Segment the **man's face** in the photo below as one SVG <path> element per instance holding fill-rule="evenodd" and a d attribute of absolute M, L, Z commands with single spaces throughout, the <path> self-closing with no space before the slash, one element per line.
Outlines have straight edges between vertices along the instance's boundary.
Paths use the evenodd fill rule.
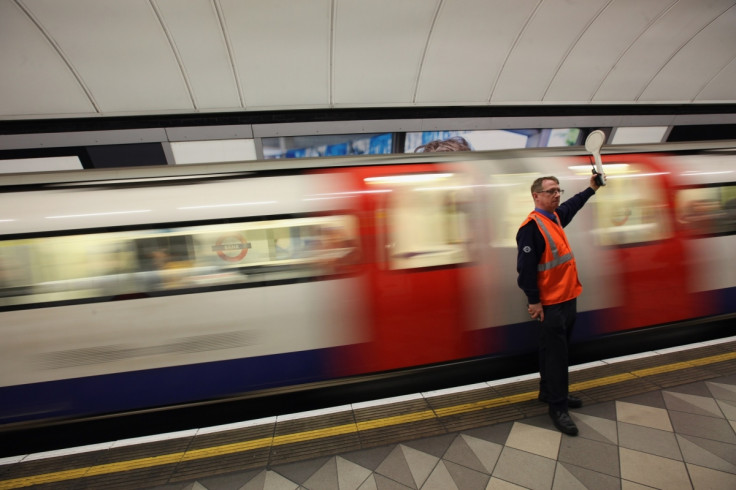
<path fill-rule="evenodd" d="M 548 212 L 552 213 L 559 207 L 561 196 L 560 187 L 558 183 L 552 180 L 544 180 L 542 183 L 542 192 L 535 192 L 533 195 L 535 206 Z"/>

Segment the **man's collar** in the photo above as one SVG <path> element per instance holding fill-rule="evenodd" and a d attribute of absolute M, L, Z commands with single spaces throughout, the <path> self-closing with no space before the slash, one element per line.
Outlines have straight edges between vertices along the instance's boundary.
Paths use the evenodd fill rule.
<path fill-rule="evenodd" d="M 550 213 L 545 210 L 538 208 L 535 207 L 535 211 L 545 216 L 554 222 L 558 222 L 556 216 L 552 213 Z"/>

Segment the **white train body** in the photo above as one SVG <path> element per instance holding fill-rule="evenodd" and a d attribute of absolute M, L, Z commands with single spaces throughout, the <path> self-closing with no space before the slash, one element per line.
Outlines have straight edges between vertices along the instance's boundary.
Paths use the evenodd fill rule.
<path fill-rule="evenodd" d="M 568 198 L 589 184 L 590 158 L 568 151 L 405 156 L 378 162 L 374 157 L 331 161 L 321 169 L 261 170 L 236 166 L 208 166 L 150 171 L 70 173 L 51 176 L 8 176 L 0 178 L 0 366 L 0 424 L 89 415 L 224 398 L 276 387 L 286 388 L 353 375 L 534 350 L 534 326 L 526 314 L 525 298 L 516 284 L 516 229 L 532 207 L 529 187 L 536 176 L 557 175 Z M 576 255 L 584 289 L 578 304 L 580 315 L 577 339 L 596 340 L 617 332 L 711 316 L 736 314 L 736 269 L 733 265 L 736 229 L 736 160 L 730 152 L 662 153 L 628 152 L 603 154 L 609 181 L 565 229 Z"/>

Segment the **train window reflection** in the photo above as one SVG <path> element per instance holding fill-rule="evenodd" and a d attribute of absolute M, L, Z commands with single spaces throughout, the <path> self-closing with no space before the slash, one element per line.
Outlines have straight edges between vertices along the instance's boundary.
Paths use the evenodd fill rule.
<path fill-rule="evenodd" d="M 354 272 L 359 254 L 356 217 L 349 215 L 330 215 L 298 218 L 160 229 L 0 241 L 0 306 L 6 306 L 96 298 L 117 299 L 145 296 L 162 292 L 204 287 L 299 280 Z"/>
<path fill-rule="evenodd" d="M 639 164 L 606 165 L 607 185 L 604 192 L 599 192 L 591 202 L 594 206 L 596 225 L 593 233 L 600 245 L 609 246 L 642 243 L 666 239 L 672 236 L 672 230 L 665 193 L 660 181 L 659 173 L 650 173 L 649 169 Z"/>
<path fill-rule="evenodd" d="M 678 223 L 688 235 L 697 236 L 736 233 L 736 183 L 725 186 L 715 186 L 680 189 L 676 195 L 676 215 Z"/>
<path fill-rule="evenodd" d="M 470 228 L 468 224 L 471 195 L 471 190 L 463 175 L 439 174 L 417 174 L 416 177 L 403 175 L 396 179 L 389 178 L 367 181 L 368 184 L 387 186 L 391 188 L 391 192 L 386 194 L 385 229 L 385 245 L 389 267 L 394 270 L 441 266 L 469 262 L 468 245 L 470 238 Z"/>

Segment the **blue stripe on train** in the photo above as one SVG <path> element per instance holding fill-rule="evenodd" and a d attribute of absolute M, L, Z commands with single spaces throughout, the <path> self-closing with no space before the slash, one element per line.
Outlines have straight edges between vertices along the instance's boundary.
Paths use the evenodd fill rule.
<path fill-rule="evenodd" d="M 180 366 L 29 384 L 0 388 L 0 425 L 21 421 L 65 417 L 76 417 L 124 411 L 218 398 L 261 389 L 319 381 L 326 378 L 334 349 L 317 350 Z"/>
<path fill-rule="evenodd" d="M 490 328 L 480 331 L 482 345 L 490 352 L 501 354 L 520 354 L 532 352 L 537 349 L 539 326 L 538 322 L 531 321 L 521 323 Z M 692 294 L 694 303 L 702 305 L 709 315 L 720 315 L 736 313 L 736 287 L 715 290 Z M 589 341 L 598 338 L 601 334 L 600 325 L 604 324 L 604 317 L 616 309 L 605 310 L 579 311 L 572 337 L 572 343 Z"/>
<path fill-rule="evenodd" d="M 335 376 L 346 359 L 352 359 L 351 365 L 362 366 L 361 362 L 355 362 L 355 345 L 309 351 L 181 366 L 47 382 L 0 388 L 0 425 L 16 422 L 62 417 L 76 417 L 163 406 L 194 401 L 221 398 L 255 390 L 294 385 L 330 379 Z M 482 345 L 485 352 L 493 355 L 533 353 L 537 348 L 538 322 L 529 322 L 490 328 L 473 332 L 473 339 Z M 593 339 L 600 335 L 596 327 L 605 311 L 579 312 L 573 337 L 573 343 Z M 715 292 L 703 293 L 703 299 L 714 308 L 713 314 L 736 313 L 736 288 L 728 288 Z"/>
<path fill-rule="evenodd" d="M 538 349 L 538 340 L 540 324 L 536 321 L 529 320 L 521 323 L 487 328 L 476 332 L 477 341 L 484 345 L 486 351 L 495 354 L 504 354 L 513 355 L 534 352 Z M 577 342 L 590 339 L 601 334 L 596 330 L 601 315 L 606 313 L 602 311 L 584 311 L 578 313 L 575 327 L 573 333 L 572 341 Z"/>
<path fill-rule="evenodd" d="M 506 354 L 513 355 L 534 353 L 538 347 L 539 323 L 531 320 L 526 322 L 489 328 L 474 332 L 474 339 L 490 353 L 502 355 Z M 694 302 L 703 306 L 710 316 L 730 314 L 736 313 L 736 287 L 693 294 Z M 572 338 L 572 344 L 598 339 L 601 335 L 600 325 L 604 324 L 605 316 L 614 312 L 615 308 L 608 310 L 581 311 L 578 314 Z M 622 331 L 613 331 L 608 334 L 625 333 Z"/>
<path fill-rule="evenodd" d="M 734 288 L 729 288 L 720 290 L 719 300 L 720 311 L 718 312 L 719 314 L 732 313 L 736 313 L 736 287 L 732 287 Z"/>

